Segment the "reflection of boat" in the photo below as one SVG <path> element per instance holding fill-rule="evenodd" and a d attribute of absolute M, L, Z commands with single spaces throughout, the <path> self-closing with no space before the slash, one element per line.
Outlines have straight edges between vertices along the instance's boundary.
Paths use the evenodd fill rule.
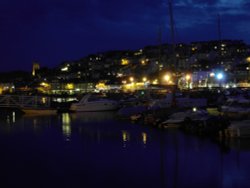
<path fill-rule="evenodd" d="M 74 113 L 70 114 L 70 117 L 73 119 L 71 120 L 77 121 L 75 120 L 82 122 L 102 122 L 112 120 L 114 120 L 116 113 L 112 111 L 100 111 L 98 112 L 90 112 Z"/>
<path fill-rule="evenodd" d="M 225 143 L 227 147 L 229 147 L 231 149 L 239 151 L 248 151 L 249 153 L 250 149 L 250 139 L 239 139 L 241 140 L 235 139 L 227 139 L 227 142 Z"/>
<path fill-rule="evenodd" d="M 118 102 L 113 100 L 103 98 L 103 97 L 98 96 L 90 94 L 86 94 L 78 103 L 73 103 L 70 108 L 71 111 L 82 112 L 100 111 L 110 111 L 118 109 Z"/>
<path fill-rule="evenodd" d="M 131 116 L 141 114 L 147 111 L 148 110 L 147 106 L 143 105 L 138 105 L 136 106 L 127 106 L 120 109 L 117 113 L 118 117 L 125 118 L 130 118 Z"/>
<path fill-rule="evenodd" d="M 226 129 L 226 136 L 234 138 L 241 137 L 250 137 L 250 120 L 243 120 L 239 121 L 236 121 L 232 122 L 230 126 Z"/>

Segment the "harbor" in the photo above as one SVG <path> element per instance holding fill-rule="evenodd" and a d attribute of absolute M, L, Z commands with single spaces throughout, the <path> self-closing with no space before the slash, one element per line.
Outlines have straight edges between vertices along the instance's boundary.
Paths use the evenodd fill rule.
<path fill-rule="evenodd" d="M 250 2 L 237 0 L 225 1 L 163 0 L 153 1 L 145 0 L 135 1 L 67 0 L 54 1 L 48 0 L 40 1 L 26 0 L 24 4 L 21 0 L 2 1 L 0 8 L 1 43 L 0 70 L 0 146 L 1 188 L 172 188 L 250 188 L 250 61 L 249 14 Z"/>
<path fill-rule="evenodd" d="M 248 131 L 250 115 L 250 100 L 249 89 L 226 89 L 221 88 L 212 90 L 204 89 L 183 91 L 181 90 L 176 91 L 169 89 L 153 89 L 139 90 L 135 92 L 129 92 L 125 93 L 121 91 L 113 93 L 107 92 L 103 92 L 83 94 L 77 97 L 69 96 L 63 98 L 59 96 L 55 97 L 48 95 L 0 95 L 0 110 L 3 114 L 9 112 L 11 114 L 14 109 L 18 114 L 29 115 L 53 115 L 64 113 L 95 112 L 100 112 L 113 111 L 117 119 L 124 120 L 135 123 L 163 129 L 176 128 L 201 134 L 205 136 L 222 137 L 250 137 L 250 131 Z"/>

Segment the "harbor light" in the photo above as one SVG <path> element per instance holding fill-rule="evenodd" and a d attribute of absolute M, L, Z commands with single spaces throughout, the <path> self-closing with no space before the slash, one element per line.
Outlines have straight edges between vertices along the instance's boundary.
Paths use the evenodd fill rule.
<path fill-rule="evenodd" d="M 188 90 L 189 88 L 190 90 L 191 80 L 191 75 L 189 74 L 188 73 L 185 77 Z"/>
<path fill-rule="evenodd" d="M 142 79 L 143 82 L 146 82 L 147 80 L 146 76 L 145 78 L 144 76 Z"/>
<path fill-rule="evenodd" d="M 96 85 L 96 89 L 101 90 L 107 90 L 108 88 L 108 87 L 105 83 L 101 82 L 100 82 Z"/>
<path fill-rule="evenodd" d="M 156 79 L 154 80 L 153 80 L 152 84 L 155 85 L 159 84 L 158 83 L 158 80 Z"/>
<path fill-rule="evenodd" d="M 41 82 L 40 85 L 41 86 L 45 87 L 49 87 L 50 85 L 49 84 L 45 82 Z"/>
<path fill-rule="evenodd" d="M 121 65 L 128 65 L 129 63 L 130 62 L 126 59 L 122 59 L 121 61 Z"/>
<path fill-rule="evenodd" d="M 67 66 L 62 68 L 61 69 L 62 72 L 67 72 L 68 71 L 68 67 Z"/>
<path fill-rule="evenodd" d="M 249 63 L 250 63 L 250 57 L 247 57 L 246 61 Z"/>
<path fill-rule="evenodd" d="M 223 79 L 224 76 L 223 73 L 218 73 L 216 76 L 217 79 L 219 80 Z"/>
<path fill-rule="evenodd" d="M 191 77 L 188 73 L 185 78 L 186 78 L 187 82 L 188 81 L 192 78 Z"/>
<path fill-rule="evenodd" d="M 131 77 L 128 79 L 132 82 L 135 80 L 133 79 L 135 78 Z"/>
<path fill-rule="evenodd" d="M 210 77 L 215 77 L 215 73 L 211 72 L 213 73 L 210 73 Z"/>
<path fill-rule="evenodd" d="M 74 88 L 74 84 L 72 83 L 67 83 L 65 87 L 65 89 L 69 90 L 73 90 Z"/>
<path fill-rule="evenodd" d="M 163 75 L 165 76 L 163 77 L 165 81 L 170 81 L 170 75 L 169 74 L 165 74 L 167 75 Z"/>

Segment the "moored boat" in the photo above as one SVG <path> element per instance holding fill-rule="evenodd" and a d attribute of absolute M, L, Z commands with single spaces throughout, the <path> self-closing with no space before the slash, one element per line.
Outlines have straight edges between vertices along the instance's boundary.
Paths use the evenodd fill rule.
<path fill-rule="evenodd" d="M 237 99 L 229 99 L 225 104 L 221 106 L 221 111 L 222 115 L 226 116 L 230 118 L 240 119 L 250 117 L 250 101 L 249 99 L 239 98 Z"/>
<path fill-rule="evenodd" d="M 192 110 L 188 110 L 180 112 L 173 113 L 173 114 L 168 117 L 170 118 L 160 124 L 162 125 L 160 126 L 173 127 L 179 127 L 183 124 L 192 121 L 190 122 L 202 121 L 206 121 L 210 116 L 206 110 L 199 109 L 193 108 Z"/>
<path fill-rule="evenodd" d="M 57 113 L 57 110 L 52 108 L 22 108 L 21 110 L 27 115 L 53 115 Z"/>
<path fill-rule="evenodd" d="M 86 112 L 103 111 L 108 111 L 117 110 L 119 106 L 119 104 L 117 101 L 109 99 L 104 98 L 100 96 L 90 94 L 86 94 L 78 103 L 73 103 L 70 107 L 70 111 L 79 112 Z"/>

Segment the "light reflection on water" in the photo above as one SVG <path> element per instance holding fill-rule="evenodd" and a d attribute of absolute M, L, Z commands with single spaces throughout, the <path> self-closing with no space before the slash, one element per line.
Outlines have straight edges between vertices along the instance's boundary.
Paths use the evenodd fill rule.
<path fill-rule="evenodd" d="M 6 184 L 10 187 L 14 186 L 41 187 L 154 187 L 248 187 L 250 183 L 250 143 L 249 139 L 239 140 L 229 140 L 222 142 L 211 140 L 207 138 L 199 138 L 193 135 L 186 134 L 177 130 L 161 130 L 117 120 L 113 112 L 103 113 L 65 113 L 54 116 L 29 116 L 19 117 L 12 113 L 0 123 L 0 143 L 1 153 L 5 154 L 0 156 L 0 165 L 5 174 L 0 185 Z"/>
<path fill-rule="evenodd" d="M 71 118 L 69 114 L 70 113 L 63 113 L 62 116 L 62 130 L 63 134 L 68 142 L 69 140 L 70 142 L 71 133 L 72 129 L 71 131 Z"/>

